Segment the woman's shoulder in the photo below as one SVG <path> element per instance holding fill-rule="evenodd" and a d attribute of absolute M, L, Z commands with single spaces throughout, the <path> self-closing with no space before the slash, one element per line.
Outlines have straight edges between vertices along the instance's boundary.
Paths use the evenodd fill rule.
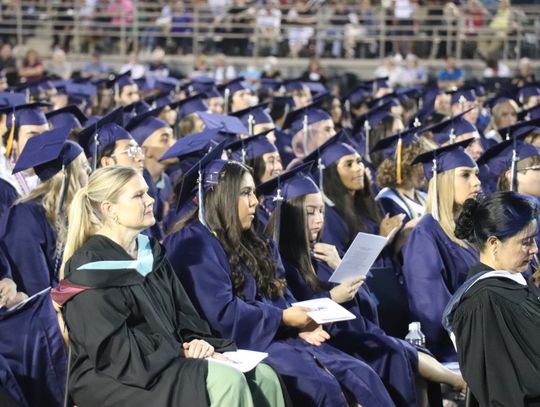
<path fill-rule="evenodd" d="M 37 200 L 31 200 L 29 201 L 20 202 L 12 206 L 5 211 L 2 217 L 2 228 L 16 227 L 20 231 L 26 230 L 27 231 L 34 231 L 39 230 L 40 225 L 51 228 L 50 227 L 43 205 Z"/>

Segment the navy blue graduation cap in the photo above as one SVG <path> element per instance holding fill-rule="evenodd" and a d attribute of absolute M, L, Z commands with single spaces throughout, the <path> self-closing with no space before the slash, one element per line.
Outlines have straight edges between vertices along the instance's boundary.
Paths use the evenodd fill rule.
<path fill-rule="evenodd" d="M 434 141 L 441 145 L 449 142 L 453 142 L 455 138 L 464 134 L 473 132 L 478 135 L 478 131 L 474 125 L 473 125 L 464 118 L 464 115 L 473 109 L 469 109 L 455 116 L 436 124 L 422 129 L 421 132 L 426 132 L 430 131 L 433 135 Z"/>
<path fill-rule="evenodd" d="M 220 137 L 220 129 L 214 128 L 216 129 L 206 129 L 201 132 L 183 137 L 179 139 L 160 157 L 160 161 L 172 158 L 180 158 L 201 152 L 206 153 L 210 146 L 214 146 L 218 144 L 217 140 L 221 141 L 225 140 Z"/>
<path fill-rule="evenodd" d="M 220 129 L 221 132 L 240 135 L 241 134 L 247 135 L 249 132 L 242 122 L 236 117 L 229 116 L 225 115 L 220 115 L 203 112 L 197 113 L 205 125 L 209 129 Z"/>
<path fill-rule="evenodd" d="M 84 103 L 86 106 L 91 105 L 92 98 L 96 96 L 97 92 L 97 86 L 91 83 L 82 83 L 68 82 L 65 86 L 64 91 L 69 97 L 70 102 L 78 103 Z"/>
<path fill-rule="evenodd" d="M 294 98 L 291 96 L 275 96 L 272 98 L 271 105 L 273 107 L 283 107 L 287 113 L 290 111 L 295 109 L 296 105 L 295 104 Z"/>
<path fill-rule="evenodd" d="M 69 105 L 62 108 L 44 114 L 53 128 L 68 127 L 70 129 L 77 128 L 81 128 L 84 126 L 87 119 L 86 115 L 80 110 L 78 106 L 74 105 Z"/>
<path fill-rule="evenodd" d="M 164 108 L 160 107 L 135 116 L 128 122 L 125 128 L 140 146 L 142 146 L 145 140 L 155 131 L 163 128 L 170 129 L 170 126 L 164 121 L 156 117 L 157 117 Z"/>
<path fill-rule="evenodd" d="M 82 153 L 83 149 L 77 144 L 67 139 L 70 129 L 69 127 L 62 127 L 44 132 L 37 136 L 30 138 L 18 159 L 13 171 L 15 173 L 32 168 L 41 181 L 46 181 L 64 169 Z"/>
<path fill-rule="evenodd" d="M 109 146 L 116 142 L 117 140 L 132 139 L 132 135 L 123 128 L 123 108 L 119 107 L 96 121 L 79 132 L 79 143 L 83 148 L 87 156 L 92 158 L 92 166 L 94 170 L 97 166 L 97 157 Z"/>
<path fill-rule="evenodd" d="M 259 85 L 258 92 L 263 93 L 267 93 L 271 94 L 277 92 L 282 85 L 282 82 L 278 80 L 271 78 L 262 78 L 259 83 Z"/>
<path fill-rule="evenodd" d="M 314 162 L 308 162 L 283 173 L 256 187 L 258 196 L 272 197 L 272 199 L 263 199 L 265 208 L 269 213 L 274 212 L 274 217 L 275 221 L 273 235 L 274 242 L 279 242 L 281 221 L 281 205 L 283 201 L 288 202 L 296 198 L 309 194 L 320 193 L 320 191 L 313 179 L 308 175 L 312 168 Z"/>
<path fill-rule="evenodd" d="M 269 114 L 264 110 L 268 107 L 268 103 L 263 103 L 258 105 L 252 106 L 242 110 L 231 113 L 230 115 L 239 118 L 243 124 L 247 127 L 250 135 L 253 135 L 253 126 L 257 124 L 263 124 L 268 123 L 273 124 L 273 121 Z"/>
<path fill-rule="evenodd" d="M 327 89 L 321 82 L 314 81 L 305 81 L 304 84 L 310 91 L 313 95 L 321 94 L 329 91 Z"/>
<path fill-rule="evenodd" d="M 267 153 L 272 153 L 278 151 L 275 145 L 268 140 L 266 136 L 268 132 L 269 132 L 275 129 L 270 129 L 256 135 L 235 141 L 227 145 L 226 149 L 232 159 L 238 161 L 244 162 L 248 159 L 253 159 Z"/>
<path fill-rule="evenodd" d="M 433 189 L 437 191 L 437 174 L 460 167 L 476 168 L 476 164 L 472 158 L 468 155 L 464 149 L 472 142 L 472 139 L 468 139 L 442 147 L 433 150 L 419 155 L 412 161 L 411 165 L 419 163 L 423 164 L 424 175 L 428 181 L 433 178 L 434 182 Z M 432 216 L 439 221 L 438 204 L 438 191 L 432 197 Z"/>
<path fill-rule="evenodd" d="M 531 133 L 536 132 L 540 133 L 540 116 L 539 118 L 519 122 L 513 125 L 503 128 L 497 130 L 501 136 L 507 139 L 516 138 L 523 139 Z"/>
<path fill-rule="evenodd" d="M 531 83 L 533 84 L 528 84 L 518 89 L 518 98 L 521 104 L 523 104 L 525 99 L 534 96 L 540 96 L 540 86 L 536 83 Z"/>
<path fill-rule="evenodd" d="M 305 90 L 307 88 L 306 87 L 302 81 L 303 80 L 297 79 L 287 79 L 282 82 L 283 89 L 284 88 L 286 93 L 289 93 L 295 91 L 301 90 Z"/>
<path fill-rule="evenodd" d="M 205 102 L 206 94 L 196 94 L 180 101 L 178 101 L 177 108 L 178 116 L 178 120 L 184 118 L 193 113 L 200 112 L 208 112 L 208 106 Z"/>
<path fill-rule="evenodd" d="M 175 100 L 171 97 L 169 93 L 163 92 L 159 93 L 145 98 L 144 101 L 150 107 L 149 109 L 161 107 L 175 103 Z"/>
<path fill-rule="evenodd" d="M 342 102 L 345 103 L 348 101 L 350 105 L 355 106 L 367 101 L 371 99 L 372 95 L 371 89 L 365 85 L 361 85 L 356 87 L 346 95 L 343 97 Z"/>
<path fill-rule="evenodd" d="M 207 99 L 212 98 L 221 98 L 222 96 L 222 95 L 219 91 L 216 86 L 212 86 L 210 89 L 206 90 L 203 92 Z"/>
<path fill-rule="evenodd" d="M 197 198 L 199 210 L 198 216 L 199 220 L 203 225 L 207 226 L 205 215 L 204 198 L 205 193 L 216 185 L 219 181 L 219 176 L 225 165 L 229 161 L 221 160 L 220 158 L 222 154 L 225 142 L 223 142 L 216 146 L 209 152 L 190 169 L 185 173 L 182 184 L 177 204 L 177 210 L 181 209 L 188 202 L 197 194 Z"/>
<path fill-rule="evenodd" d="M 0 109 L 5 108 L 3 107 L 8 107 L 27 104 L 26 96 L 24 93 L 6 92 L 0 92 Z"/>
<path fill-rule="evenodd" d="M 153 89 L 161 92 L 174 93 L 178 93 L 182 84 L 180 80 L 170 77 L 156 77 L 154 84 Z"/>
<path fill-rule="evenodd" d="M 540 104 L 537 105 L 519 113 L 518 114 L 518 118 L 521 120 L 530 120 L 538 118 L 540 118 Z"/>
<path fill-rule="evenodd" d="M 376 78 L 368 80 L 364 80 L 360 83 L 371 88 L 372 94 L 375 94 L 378 90 L 383 89 L 390 89 L 392 88 L 389 83 L 388 81 L 389 77 L 383 77 L 379 78 Z"/>
<path fill-rule="evenodd" d="M 514 161 L 518 161 L 532 157 L 540 156 L 540 153 L 536 147 L 530 144 L 518 140 L 510 139 L 499 143 L 486 150 L 482 156 L 478 159 L 477 164 L 480 166 L 487 165 L 490 173 L 496 180 L 502 173 L 511 168 Z"/>
<path fill-rule="evenodd" d="M 130 70 L 125 72 L 117 75 L 111 80 L 107 83 L 107 87 L 114 89 L 114 94 L 120 94 L 122 90 L 125 86 L 136 85 L 136 82 L 132 79 Z"/>
<path fill-rule="evenodd" d="M 329 114 L 324 111 L 320 109 L 312 103 L 304 107 L 295 110 L 288 113 L 283 124 L 283 129 L 290 129 L 290 133 L 293 135 L 297 133 L 305 127 L 324 120 L 330 119 Z"/>
<path fill-rule="evenodd" d="M 223 95 L 226 97 L 231 96 L 235 93 L 242 90 L 246 89 L 250 89 L 248 85 L 245 81 L 244 77 L 240 76 L 232 80 L 225 84 L 218 86 L 218 90 L 222 91 Z"/>
<path fill-rule="evenodd" d="M 126 123 L 130 120 L 138 115 L 145 113 L 151 109 L 150 105 L 144 100 L 140 100 L 130 104 L 124 107 L 123 113 L 124 123 Z"/>
<path fill-rule="evenodd" d="M 463 103 L 467 101 L 470 102 L 474 102 L 478 99 L 477 98 L 476 94 L 473 88 L 467 87 L 463 87 L 451 92 L 450 91 L 451 99 L 451 105 L 457 104 L 459 103 Z"/>

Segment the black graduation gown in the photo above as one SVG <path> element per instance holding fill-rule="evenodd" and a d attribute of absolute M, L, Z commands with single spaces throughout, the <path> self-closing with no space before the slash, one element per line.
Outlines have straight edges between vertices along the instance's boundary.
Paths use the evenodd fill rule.
<path fill-rule="evenodd" d="M 509 279 L 497 278 L 488 278 L 475 283 L 463 296 L 453 315 L 453 327 L 456 335 L 459 361 L 463 375 L 480 406 L 531 407 L 540 405 L 540 292 L 530 283 L 523 286 Z M 480 264 L 473 267 L 469 275 L 473 278 L 479 273 L 492 270 L 487 266 Z"/>
<path fill-rule="evenodd" d="M 207 371 L 207 361 L 198 359 L 188 359 L 181 357 L 182 342 L 188 342 L 194 339 L 204 339 L 219 351 L 235 350 L 234 342 L 214 336 L 207 323 L 199 317 L 182 286 L 170 266 L 159 243 L 139 235 L 139 258 L 135 261 L 117 244 L 104 236 L 96 235 L 88 240 L 73 256 L 66 265 L 67 278 L 62 282 L 70 289 L 74 286 L 91 288 L 82 291 L 66 302 L 64 308 L 64 317 L 69 329 L 72 357 L 69 389 L 75 403 L 80 407 L 129 405 L 143 407 L 208 406 L 205 382 Z M 147 268 L 150 257 L 151 271 L 144 276 L 137 270 L 143 262 Z M 141 257 L 145 244 L 150 255 Z M 121 266 L 130 262 L 134 264 L 130 268 Z"/>

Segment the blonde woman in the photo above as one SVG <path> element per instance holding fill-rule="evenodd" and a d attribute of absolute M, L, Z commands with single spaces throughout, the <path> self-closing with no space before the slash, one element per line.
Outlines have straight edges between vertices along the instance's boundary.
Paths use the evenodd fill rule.
<path fill-rule="evenodd" d="M 442 313 L 449 299 L 465 279 L 469 268 L 478 261 L 478 252 L 465 241 L 457 238 L 454 233 L 456 219 L 465 200 L 476 196 L 480 190 L 480 182 L 478 178 L 478 169 L 475 163 L 461 146 L 469 142 L 465 141 L 431 151 L 418 156 L 413 162 L 421 162 L 424 167 L 425 176 L 429 181 L 426 214 L 415 227 L 409 236 L 402 251 L 404 262 L 403 268 L 411 312 L 413 320 L 420 321 L 425 335 L 427 347 L 439 361 L 456 361 L 456 354 L 450 340 L 441 323 Z M 436 162 L 436 172 L 434 176 L 433 165 L 434 158 Z"/>
<path fill-rule="evenodd" d="M 58 282 L 58 275 L 62 251 L 65 240 L 67 221 L 66 215 L 73 197 L 77 190 L 86 184 L 89 168 L 87 160 L 81 147 L 66 139 L 70 130 L 64 127 L 45 132 L 29 139 L 14 169 L 14 173 L 32 168 L 41 182 L 30 194 L 18 201 L 4 213 L 0 221 L 0 244 L 6 253 L 13 277 L 19 290 L 32 295 L 48 287 L 55 286 Z"/>
<path fill-rule="evenodd" d="M 507 98 L 500 98 L 492 102 L 491 114 L 491 118 L 485 133 L 485 137 L 496 142 L 500 142 L 504 140 L 506 136 L 505 134 L 501 134 L 497 129 L 505 128 L 517 124 L 519 107 L 514 100 Z"/>
<path fill-rule="evenodd" d="M 244 376 L 240 371 L 209 359 L 225 359 L 218 351 L 235 350 L 233 341 L 214 337 L 206 321 L 199 317 L 166 258 L 164 249 L 158 241 L 139 234 L 155 223 L 152 207 L 154 201 L 148 194 L 148 187 L 140 173 L 132 167 L 110 166 L 98 170 L 90 177 L 88 185 L 76 194 L 70 209 L 70 225 L 63 267 L 65 278 L 52 296 L 62 307 L 64 319 L 69 331 L 72 354 L 69 388 L 70 394 L 77 406 L 195 406 L 283 407 L 284 401 L 278 377 L 269 366 L 261 364 Z"/>

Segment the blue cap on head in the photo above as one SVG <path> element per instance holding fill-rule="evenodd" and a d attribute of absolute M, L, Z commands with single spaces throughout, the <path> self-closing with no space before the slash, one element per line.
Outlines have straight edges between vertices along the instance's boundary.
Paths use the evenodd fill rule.
<path fill-rule="evenodd" d="M 504 138 L 516 138 L 523 139 L 531 133 L 535 132 L 540 134 L 540 116 L 539 118 L 519 122 L 513 125 L 503 128 L 498 129 L 499 134 Z"/>
<path fill-rule="evenodd" d="M 208 112 L 208 105 L 204 101 L 207 95 L 203 94 L 197 94 L 177 102 L 178 121 L 179 120 L 186 117 L 191 114 L 199 112 Z"/>
<path fill-rule="evenodd" d="M 379 151 L 383 151 L 384 158 L 392 157 L 395 155 L 397 146 L 398 146 L 400 139 L 402 144 L 402 148 L 406 148 L 414 142 L 419 140 L 418 133 L 419 129 L 412 127 L 404 130 L 383 139 L 379 140 L 371 150 L 372 152 Z"/>
<path fill-rule="evenodd" d="M 251 116 L 253 120 L 253 124 L 264 124 L 268 123 L 273 124 L 273 121 L 269 114 L 265 111 L 268 106 L 268 103 L 264 103 L 258 105 L 249 107 L 245 109 L 231 113 L 230 115 L 233 116 L 238 117 L 245 126 L 249 129 L 249 117 Z"/>
<path fill-rule="evenodd" d="M 304 84 L 301 79 L 287 79 L 282 82 L 282 86 L 284 87 L 286 93 L 287 93 L 300 90 L 304 90 L 307 88 Z"/>
<path fill-rule="evenodd" d="M 154 89 L 161 92 L 172 93 L 179 93 L 181 85 L 181 81 L 172 77 L 156 77 L 154 84 Z"/>
<path fill-rule="evenodd" d="M 195 153 L 201 153 L 201 157 L 209 151 L 210 147 L 218 145 L 218 140 L 222 140 L 219 135 L 220 131 L 219 129 L 206 129 L 201 132 L 183 137 L 177 140 L 159 159 L 162 160 L 173 158 L 180 158 L 191 155 Z"/>
<path fill-rule="evenodd" d="M 331 118 L 329 114 L 315 106 L 314 104 L 311 104 L 302 108 L 289 112 L 285 118 L 282 128 L 284 129 L 290 129 L 290 133 L 294 135 L 303 129 L 304 123 L 304 118 L 307 117 L 307 124 L 311 125 L 321 121 L 330 119 Z"/>
<path fill-rule="evenodd" d="M 29 139 L 19 157 L 13 170 L 13 174 L 27 169 L 32 168 L 41 181 L 45 181 L 59 172 L 68 165 L 83 152 L 82 148 L 77 144 L 67 139 L 70 129 L 69 127 L 60 127 L 43 133 Z"/>
<path fill-rule="evenodd" d="M 150 135 L 159 129 L 170 129 L 170 126 L 164 121 L 156 117 L 164 108 L 157 108 L 146 112 L 132 118 L 125 127 L 125 128 L 137 142 L 141 146 Z"/>
<path fill-rule="evenodd" d="M 263 93 L 272 93 L 277 92 L 282 85 L 282 81 L 271 78 L 262 78 L 259 83 L 259 85 L 258 92 Z"/>
<path fill-rule="evenodd" d="M 477 164 L 480 166 L 487 166 L 489 173 L 496 179 L 507 170 L 511 168 L 514 150 L 516 151 L 517 161 L 523 160 L 527 158 L 540 156 L 540 153 L 536 147 L 530 144 L 520 141 L 506 140 L 490 148 L 478 159 Z"/>
<path fill-rule="evenodd" d="M 69 105 L 62 108 L 44 114 L 53 128 L 68 127 L 70 129 L 77 128 L 81 128 L 85 125 L 87 118 L 85 114 L 80 110 L 78 106 L 74 105 Z"/>
<path fill-rule="evenodd" d="M 246 135 L 250 133 L 244 125 L 237 117 L 222 115 L 213 114 L 204 112 L 197 113 L 205 125 L 209 129 L 220 129 L 224 133 L 236 134 L 237 135 L 242 134 Z"/>
<path fill-rule="evenodd" d="M 120 74 L 116 75 L 108 84 L 109 86 L 107 87 L 114 87 L 115 94 L 116 93 L 120 93 L 125 86 L 136 85 L 136 82 L 132 79 L 131 75 L 131 71 L 130 70 Z"/>
<path fill-rule="evenodd" d="M 358 154 L 358 151 L 353 148 L 348 142 L 348 139 L 345 130 L 341 130 L 334 136 L 324 143 L 314 151 L 302 159 L 302 162 L 306 163 L 311 161 L 318 162 L 320 157 L 322 165 L 327 167 L 339 160 L 342 156 L 353 154 Z"/>
<path fill-rule="evenodd" d="M 13 119 L 15 119 L 14 126 L 33 125 L 43 125 L 48 124 L 45 114 L 40 108 L 43 107 L 50 107 L 50 103 L 38 102 L 23 104 L 1 107 L 0 109 L 0 113 L 7 114 L 6 125 L 9 130 L 13 124 Z"/>
<path fill-rule="evenodd" d="M 23 93 L 0 92 L 0 109 L 7 107 L 9 107 L 27 104 L 26 95 Z"/>
<path fill-rule="evenodd" d="M 371 88 L 365 85 L 361 85 L 356 87 L 351 91 L 343 98 L 343 102 L 349 100 L 350 104 L 354 106 L 366 102 L 370 100 L 372 96 L 372 92 Z"/>
<path fill-rule="evenodd" d="M 243 162 L 247 159 L 253 159 L 267 153 L 273 153 L 278 151 L 275 145 L 270 142 L 266 137 L 267 133 L 274 129 L 270 129 L 256 135 L 247 138 L 241 139 L 227 145 L 226 149 L 230 154 L 231 159 Z"/>
<path fill-rule="evenodd" d="M 535 96 L 540 96 L 540 86 L 536 83 L 532 83 L 534 84 L 528 84 L 522 87 L 518 90 L 518 95 L 519 101 L 523 104 L 526 98 L 529 98 Z"/>
<path fill-rule="evenodd" d="M 479 137 L 477 128 L 464 118 L 464 115 L 473 109 L 469 109 L 449 119 L 422 129 L 418 132 L 426 132 L 430 131 L 433 135 L 434 141 L 441 145 L 448 142 L 452 142 L 454 138 L 469 133 L 474 133 L 475 137 Z"/>
<path fill-rule="evenodd" d="M 465 87 L 466 88 L 461 88 L 451 92 L 451 105 L 466 102 L 466 101 L 471 102 L 475 102 L 477 99 L 475 91 L 471 88 Z"/>
<path fill-rule="evenodd" d="M 246 82 L 244 77 L 239 77 L 232 80 L 225 84 L 218 86 L 218 90 L 220 90 L 224 96 L 226 91 L 228 92 L 230 96 L 239 91 L 247 89 L 249 90 L 250 88 Z"/>

